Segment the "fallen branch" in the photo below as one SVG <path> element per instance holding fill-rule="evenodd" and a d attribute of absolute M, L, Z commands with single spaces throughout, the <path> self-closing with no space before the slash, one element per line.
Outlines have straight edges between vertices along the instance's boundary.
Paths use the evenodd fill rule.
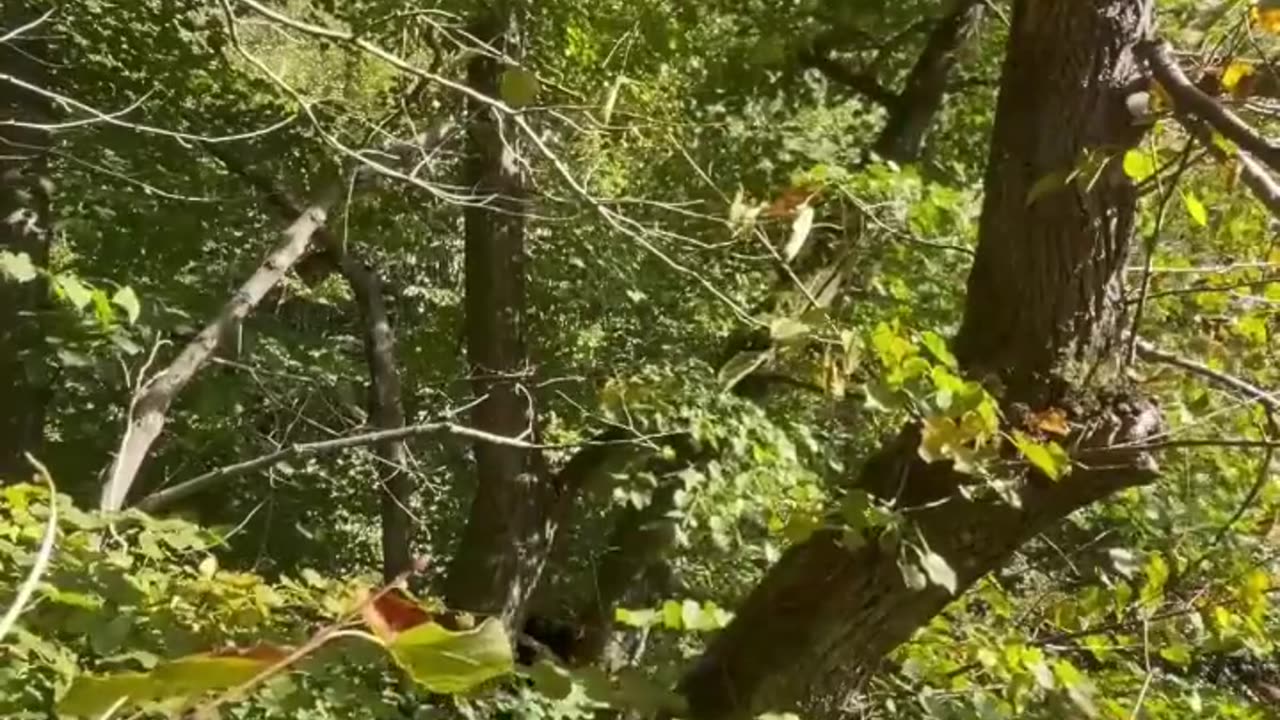
<path fill-rule="evenodd" d="M 303 211 L 284 233 L 284 238 L 267 256 L 258 268 L 226 303 L 217 316 L 188 344 L 171 364 L 142 385 L 130 403 L 129 420 L 117 453 L 111 464 L 101 497 L 100 509 L 111 512 L 121 508 L 151 447 L 162 432 L 168 410 L 178 394 L 211 358 L 230 329 L 242 321 L 306 251 L 313 235 L 325 222 L 327 211 L 337 199 L 340 187 L 335 185 L 328 190 L 323 198 Z"/>

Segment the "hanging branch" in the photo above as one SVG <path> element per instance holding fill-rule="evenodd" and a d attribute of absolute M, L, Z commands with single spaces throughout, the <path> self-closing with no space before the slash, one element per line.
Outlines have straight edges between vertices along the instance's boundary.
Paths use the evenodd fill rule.
<path fill-rule="evenodd" d="M 218 314 L 182 351 L 172 363 L 143 384 L 131 400 L 128 423 L 103 487 L 100 503 L 101 510 L 112 511 L 121 509 L 148 452 L 163 430 L 169 408 L 176 397 L 213 356 L 232 329 L 246 317 L 306 251 L 313 235 L 325 222 L 327 212 L 337 199 L 341 188 L 335 184 L 325 192 L 323 197 L 302 212 L 287 229 L 281 242 L 271 251 L 253 274 L 226 303 Z"/>

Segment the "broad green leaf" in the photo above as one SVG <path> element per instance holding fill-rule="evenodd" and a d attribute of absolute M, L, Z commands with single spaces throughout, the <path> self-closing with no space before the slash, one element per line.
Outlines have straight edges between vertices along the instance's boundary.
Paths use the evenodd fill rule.
<path fill-rule="evenodd" d="M 62 296 L 74 307 L 78 310 L 82 309 L 92 301 L 92 291 L 88 288 L 75 277 L 70 275 L 61 274 L 56 276 L 55 283 Z"/>
<path fill-rule="evenodd" d="M 868 409 L 884 411 L 893 411 L 901 408 L 905 402 L 901 393 L 890 388 L 882 382 L 872 382 L 865 385 L 866 400 L 865 405 Z"/>
<path fill-rule="evenodd" d="M 287 649 L 262 646 L 235 655 L 207 653 L 190 656 L 158 665 L 148 673 L 123 673 L 101 676 L 83 675 L 76 678 L 66 693 L 58 702 L 58 712 L 63 715 L 96 717 L 102 715 L 122 698 L 128 698 L 127 705 L 172 699 L 196 698 L 208 692 L 230 689 L 252 679 L 287 655 Z"/>
<path fill-rule="evenodd" d="M 1070 473 L 1071 469 L 1071 461 L 1065 450 L 1055 442 L 1049 441 L 1042 443 L 1019 431 L 1014 431 L 1013 440 L 1016 447 L 1029 462 L 1051 479 L 1058 480 Z"/>
<path fill-rule="evenodd" d="M 123 286 L 111 297 L 111 302 L 125 311 L 127 317 L 131 324 L 136 322 L 140 314 L 141 310 L 139 299 L 133 289 L 128 286 Z"/>
<path fill-rule="evenodd" d="M 922 554 L 921 563 L 922 567 L 931 582 L 944 588 L 954 595 L 957 588 L 957 575 L 947 560 L 933 551 Z"/>
<path fill-rule="evenodd" d="M 1186 191 L 1182 193 L 1182 198 L 1188 213 L 1197 226 L 1203 227 L 1207 226 L 1208 220 L 1207 211 L 1205 207 L 1197 197 L 1191 191 Z"/>
<path fill-rule="evenodd" d="M 35 279 L 38 273 L 28 254 L 24 252 L 14 253 L 7 251 L 0 251 L 0 273 L 12 280 L 19 283 L 24 283 Z"/>
<path fill-rule="evenodd" d="M 1130 150 L 1125 153 L 1123 160 L 1123 168 L 1125 173 L 1136 182 L 1141 182 L 1157 172 L 1155 162 L 1149 153 L 1137 150 Z"/>
<path fill-rule="evenodd" d="M 930 353 L 939 361 L 953 370 L 958 368 L 958 362 L 956 358 L 949 349 L 946 342 L 942 337 L 931 331 L 927 331 L 921 335 L 921 342 Z"/>
<path fill-rule="evenodd" d="M 465 692 L 487 681 L 511 673 L 514 667 L 514 661 L 508 636 L 497 618 L 488 618 L 473 630 L 451 631 L 434 622 L 423 623 L 399 634 L 387 646 L 397 663 L 409 674 L 412 679 L 432 692 L 450 694 Z"/>
<path fill-rule="evenodd" d="M 681 603 L 672 600 L 668 600 L 663 603 L 662 608 L 663 625 L 668 629 L 674 630 L 678 630 L 682 628 L 682 607 Z"/>

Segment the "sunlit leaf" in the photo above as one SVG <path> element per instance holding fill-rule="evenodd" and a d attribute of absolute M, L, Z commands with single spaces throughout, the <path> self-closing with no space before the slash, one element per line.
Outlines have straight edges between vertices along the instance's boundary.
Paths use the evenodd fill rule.
<path fill-rule="evenodd" d="M 36 278 L 38 273 L 28 254 L 24 252 L 14 253 L 7 251 L 0 251 L 0 274 L 15 282 L 22 283 L 28 282 Z"/>
<path fill-rule="evenodd" d="M 140 302 L 132 287 L 124 286 L 119 289 L 111 298 L 111 302 L 125 311 L 127 317 L 131 324 L 136 322 L 140 314 L 141 310 Z"/>
<path fill-rule="evenodd" d="M 931 582 L 946 589 L 954 595 L 957 588 L 957 575 L 947 560 L 933 551 L 922 554 L 921 561 L 922 568 Z"/>
<path fill-rule="evenodd" d="M 487 681 L 510 673 L 515 666 L 509 639 L 500 620 L 489 617 L 473 630 L 451 631 L 431 621 L 398 634 L 387 646 L 395 660 L 410 676 L 413 680 L 432 692 L 449 694 L 465 692 Z"/>
<path fill-rule="evenodd" d="M 1023 456 L 1034 466 L 1051 479 L 1058 480 L 1070 473 L 1071 469 L 1071 462 L 1069 457 L 1063 449 L 1056 443 L 1051 441 L 1042 443 L 1019 431 L 1014 431 L 1013 436 L 1014 444 Z"/>
<path fill-rule="evenodd" d="M 1189 215 L 1195 224 L 1201 227 L 1207 226 L 1208 220 L 1207 210 L 1195 194 L 1189 191 L 1184 191 L 1182 194 L 1183 201 Z"/>
<path fill-rule="evenodd" d="M 1136 182 L 1140 182 L 1148 178 L 1156 172 L 1156 166 L 1155 161 L 1149 153 L 1136 150 L 1130 150 L 1125 153 L 1123 160 L 1123 168 L 1125 173 Z"/>

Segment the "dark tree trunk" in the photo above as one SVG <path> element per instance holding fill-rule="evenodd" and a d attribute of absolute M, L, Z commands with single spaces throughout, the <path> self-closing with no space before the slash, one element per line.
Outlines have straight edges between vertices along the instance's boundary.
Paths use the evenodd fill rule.
<path fill-rule="evenodd" d="M 891 106 L 888 120 L 873 148 L 881 156 L 897 162 L 912 162 L 919 159 L 929 130 L 941 108 L 961 52 L 980 26 L 985 7 L 981 0 L 960 0 L 952 11 L 941 19 L 929 35 L 925 47 L 910 71 L 903 88 Z"/>
<path fill-rule="evenodd" d="M 1134 190 L 1118 167 L 1111 167 L 1090 190 L 1073 185 L 1027 205 L 1028 189 L 1046 174 L 1074 167 L 1081 149 L 1133 145 L 1139 139 L 1124 110 L 1124 91 L 1139 73 L 1130 50 L 1147 32 L 1151 0 L 1019 0 L 1015 7 L 991 149 L 979 243 L 958 350 L 969 374 L 1001 377 L 1009 389 L 1004 399 L 1044 407 L 1070 389 L 1069 360 L 1097 362 L 1117 327 L 1108 304 L 1115 295 L 1133 232 Z M 735 618 L 687 673 L 681 684 L 695 718 L 736 718 L 807 702 L 837 703 L 874 673 L 882 658 L 945 607 L 951 595 L 934 585 L 920 592 L 904 586 L 894 544 L 873 541 L 854 551 L 843 546 L 837 533 L 821 532 L 787 551 L 738 610 Z M 1148 457 L 1107 453 L 1105 472 L 1080 469 L 1058 483 L 1029 475 L 1020 489 L 1021 509 L 991 498 L 968 500 L 955 491 L 963 480 L 943 463 L 927 465 L 917 458 L 918 432 L 910 427 L 867 462 L 850 484 L 907 508 L 911 524 L 956 571 L 960 591 L 1002 564 L 1025 540 L 1079 508 L 1154 477 Z M 1099 416 L 1119 440 L 1140 439 L 1158 423 L 1158 412 L 1148 403 L 1137 401 Z"/>
<path fill-rule="evenodd" d="M 0 406 L 0 482 L 28 477 L 32 470 L 23 453 L 39 454 L 43 438 L 44 419 L 51 388 L 41 317 L 48 304 L 48 286 L 43 277 L 20 283 L 0 276 L 0 387 L 5 394 Z M 50 225 L 52 185 L 49 178 L 48 155 L 51 144 L 50 132 L 37 127 L 20 127 L 6 122 L 46 123 L 52 121 L 52 109 L 47 99 L 8 83 L 0 83 L 0 251 L 27 255 L 38 268 L 47 267 L 52 237 Z M 37 38 L 47 35 L 49 29 L 41 25 L 0 44 L 0 71 L 41 87 L 48 87 L 47 43 Z M 13 31 L 38 17 L 26 3 L 10 0 L 0 10 L 0 33 Z"/>
<path fill-rule="evenodd" d="M 402 401 L 401 382 L 395 355 L 395 335 L 387 313 L 382 281 L 378 274 L 348 255 L 344 255 L 340 268 L 355 293 L 360 310 L 363 344 L 370 380 L 368 403 L 370 423 L 375 429 L 386 430 L 404 427 L 405 420 Z M 380 442 L 375 449 L 379 462 L 381 533 L 384 578 L 390 581 L 413 568 L 412 536 L 413 528 L 411 511 L 414 495 L 414 484 L 408 468 L 408 454 L 405 439 Z"/>
<path fill-rule="evenodd" d="M 517 131 L 503 116 L 482 103 L 468 102 L 470 122 L 465 184 L 471 188 L 477 202 L 465 210 L 465 301 L 467 349 L 474 391 L 479 401 L 471 416 L 474 427 L 501 436 L 533 440 L 536 436 L 525 337 L 525 195 L 519 162 Z M 500 615 L 511 626 L 518 624 L 545 562 L 553 520 L 545 515 L 545 479 L 537 472 L 540 456 L 521 448 L 478 441 L 474 447 L 478 483 L 467 524 L 447 576 L 446 596 L 451 608 Z M 511 13 L 494 9 L 472 26 L 473 35 L 510 54 L 516 54 L 515 29 Z M 469 86 L 490 97 L 497 97 L 502 67 L 494 58 L 482 54 L 468 62 L 467 79 Z"/>

